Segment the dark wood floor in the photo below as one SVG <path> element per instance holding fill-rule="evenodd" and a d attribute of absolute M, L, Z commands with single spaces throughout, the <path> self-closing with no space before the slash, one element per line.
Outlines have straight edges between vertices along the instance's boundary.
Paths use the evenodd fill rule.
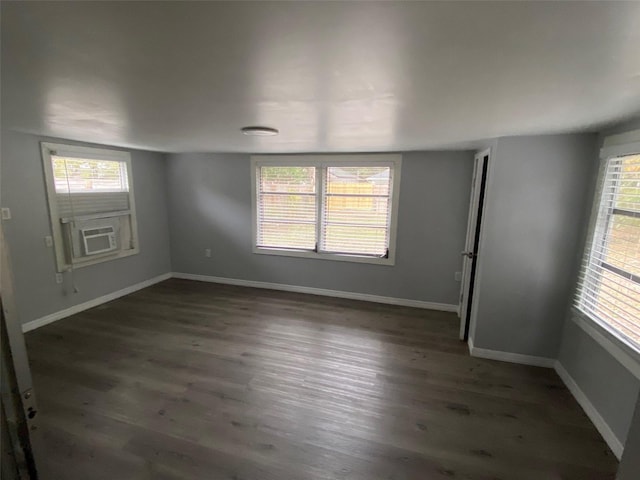
<path fill-rule="evenodd" d="M 176 280 L 169 281 L 36 330 L 26 335 L 41 412 L 40 421 L 46 460 L 44 480 L 148 479 L 253 480 L 501 479 L 505 480 L 614 479 L 617 461 L 553 370 L 469 358 L 465 345 L 457 340 L 457 318 L 453 314 L 296 294 Z"/>

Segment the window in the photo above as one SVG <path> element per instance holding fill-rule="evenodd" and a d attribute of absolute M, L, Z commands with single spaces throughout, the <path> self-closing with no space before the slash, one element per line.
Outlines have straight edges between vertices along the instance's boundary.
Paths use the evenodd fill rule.
<path fill-rule="evenodd" d="M 386 264 L 394 264 L 395 234 L 401 159 L 399 155 L 335 155 L 331 156 L 252 156 L 254 206 L 254 253 L 260 253 Z"/>
<path fill-rule="evenodd" d="M 131 183 L 131 166 L 129 154 L 125 152 L 50 143 L 42 143 L 42 155 L 47 188 L 50 215 L 56 258 L 57 270 L 61 272 L 73 267 L 81 267 L 138 253 L 134 195 Z"/>
<path fill-rule="evenodd" d="M 631 346 L 640 351 L 640 154 L 607 156 L 602 167 L 598 198 L 593 219 L 588 250 L 585 255 L 578 287 L 576 305 L 581 311 Z"/>

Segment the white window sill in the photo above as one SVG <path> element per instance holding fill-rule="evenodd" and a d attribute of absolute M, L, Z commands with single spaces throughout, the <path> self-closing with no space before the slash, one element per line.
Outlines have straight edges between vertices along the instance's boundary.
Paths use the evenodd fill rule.
<path fill-rule="evenodd" d="M 584 331 L 588 334 L 619 362 L 633 374 L 636 378 L 640 379 L 640 351 L 633 345 L 619 334 L 610 326 L 597 320 L 593 319 L 573 306 L 571 309 L 571 319 Z"/>
<path fill-rule="evenodd" d="M 365 256 L 343 254 L 321 253 L 304 250 L 297 250 L 270 248 L 254 247 L 253 253 L 258 254 L 266 255 L 285 256 L 320 260 L 341 261 L 392 266 L 396 263 L 392 255 L 388 258 Z"/>

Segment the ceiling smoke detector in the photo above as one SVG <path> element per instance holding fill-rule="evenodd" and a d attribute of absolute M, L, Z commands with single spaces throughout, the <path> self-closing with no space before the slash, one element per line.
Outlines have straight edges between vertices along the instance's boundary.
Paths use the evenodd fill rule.
<path fill-rule="evenodd" d="M 277 129 L 268 127 L 260 126 L 249 126 L 242 128 L 242 134 L 250 136 L 273 136 L 278 135 L 279 131 Z"/>

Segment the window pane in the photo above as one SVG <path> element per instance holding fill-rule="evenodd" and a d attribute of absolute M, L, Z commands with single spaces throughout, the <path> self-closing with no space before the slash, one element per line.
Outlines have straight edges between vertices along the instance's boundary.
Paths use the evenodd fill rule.
<path fill-rule="evenodd" d="M 391 167 L 359 167 L 327 167 L 324 201 L 324 211 L 321 251 L 382 256 L 387 253 L 390 210 Z"/>
<path fill-rule="evenodd" d="M 357 224 L 363 226 L 375 226 L 385 228 L 387 227 L 387 222 L 389 202 L 389 198 L 369 197 L 327 197 L 326 202 L 326 206 L 325 219 L 328 224 Z"/>
<path fill-rule="evenodd" d="M 324 251 L 357 254 L 379 255 L 382 256 L 386 254 L 387 246 L 387 232 L 386 228 L 361 227 L 337 225 L 327 225 L 324 247 Z"/>
<path fill-rule="evenodd" d="M 627 339 L 640 350 L 640 154 L 610 159 L 606 163 L 600 200 L 591 245 L 584 262 L 578 288 L 577 304 L 580 309 L 594 318 L 606 324 Z"/>
<path fill-rule="evenodd" d="M 327 193 L 334 194 L 372 194 L 389 196 L 390 186 L 390 167 L 328 167 L 327 172 Z"/>
<path fill-rule="evenodd" d="M 57 156 L 52 156 L 52 165 L 56 193 L 109 192 L 127 192 L 129 188 L 126 167 L 123 162 L 115 161 L 72 158 L 68 158 Z"/>
<path fill-rule="evenodd" d="M 640 314 L 640 285 L 622 277 L 610 271 L 604 270 L 601 279 L 601 283 L 599 287 L 596 302 L 594 302 L 594 311 L 600 318 L 604 319 L 621 330 L 624 334 L 640 344 L 640 330 L 637 324 L 637 319 Z"/>
<path fill-rule="evenodd" d="M 315 225 L 316 213 L 315 195 L 291 195 L 287 194 L 283 195 L 265 194 L 261 195 L 260 215 L 263 222 L 271 222 L 278 221 L 281 223 L 310 223 Z"/>
<path fill-rule="evenodd" d="M 605 262 L 617 267 L 631 274 L 640 276 L 640 218 L 621 215 L 613 215 L 611 221 L 606 253 Z"/>
<path fill-rule="evenodd" d="M 615 208 L 640 212 L 640 155 L 633 155 L 618 159 L 618 164 L 614 165 L 612 173 L 618 184 L 615 200 Z"/>
<path fill-rule="evenodd" d="M 257 245 L 263 247 L 291 248 L 313 250 L 316 245 L 316 222 L 317 212 L 315 190 L 315 167 L 270 167 L 261 167 L 258 171 L 260 176 L 259 183 L 261 190 L 258 195 L 258 232 Z"/>
<path fill-rule="evenodd" d="M 312 250 L 315 248 L 315 225 L 307 224 L 283 223 L 262 223 L 260 231 L 260 238 L 258 246 L 264 247 L 287 248 L 292 248 Z"/>
<path fill-rule="evenodd" d="M 260 168 L 260 186 L 261 192 L 303 193 L 315 193 L 315 167 L 305 167 L 289 166 L 285 167 L 277 166 L 264 166 Z"/>

